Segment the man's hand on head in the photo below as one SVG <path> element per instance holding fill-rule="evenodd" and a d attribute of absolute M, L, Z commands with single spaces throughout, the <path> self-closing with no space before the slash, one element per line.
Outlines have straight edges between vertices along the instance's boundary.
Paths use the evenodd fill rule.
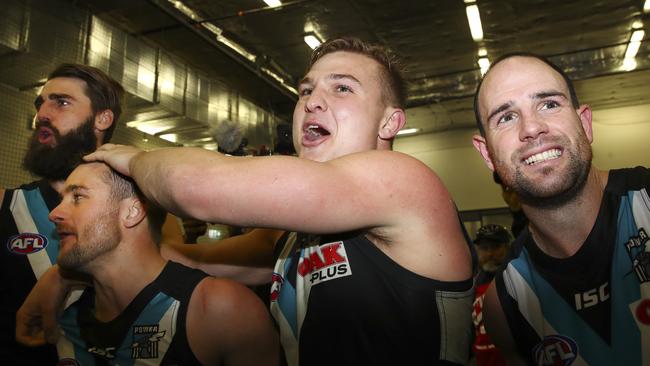
<path fill-rule="evenodd" d="M 83 157 L 86 162 L 99 161 L 104 162 L 120 173 L 131 177 L 130 164 L 133 158 L 137 155 L 144 152 L 144 151 L 132 146 L 119 145 L 113 144 L 105 144 L 100 147 L 94 152 Z"/>

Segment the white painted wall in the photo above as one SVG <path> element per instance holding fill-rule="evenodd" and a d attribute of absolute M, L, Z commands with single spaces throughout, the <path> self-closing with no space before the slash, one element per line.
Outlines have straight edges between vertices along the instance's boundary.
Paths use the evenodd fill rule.
<path fill-rule="evenodd" d="M 491 173 L 472 144 L 471 139 L 476 130 L 464 129 L 439 133 L 397 138 L 394 145 L 395 150 L 409 154 L 422 161 L 437 172 L 451 193 L 460 211 L 501 207 L 505 207 L 499 187 L 493 182 Z M 594 121 L 593 125 L 594 135 L 593 151 L 594 155 L 593 164 L 600 169 L 609 169 L 623 167 L 631 167 L 639 165 L 650 167 L 650 105 L 640 105 L 619 108 L 593 111 Z"/>

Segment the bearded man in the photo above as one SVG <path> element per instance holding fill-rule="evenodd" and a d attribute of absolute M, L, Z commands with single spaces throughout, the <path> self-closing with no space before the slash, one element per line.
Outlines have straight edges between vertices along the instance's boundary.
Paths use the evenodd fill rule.
<path fill-rule="evenodd" d="M 4 363 L 14 365 L 39 365 L 56 364 L 58 359 L 54 346 L 31 348 L 23 347 L 15 341 L 15 313 L 42 273 L 55 263 L 59 250 L 59 240 L 54 224 L 48 221 L 48 213 L 60 203 L 58 190 L 72 170 L 78 165 L 83 155 L 93 151 L 102 144 L 109 141 L 121 112 L 121 101 L 124 91 L 121 85 L 96 68 L 75 64 L 62 64 L 53 71 L 34 102 L 36 110 L 36 128 L 31 138 L 23 162 L 24 169 L 42 179 L 21 186 L 15 189 L 0 189 L 0 240 L 4 245 L 0 253 L 0 263 L 2 283 L 0 290 L 0 358 Z"/>

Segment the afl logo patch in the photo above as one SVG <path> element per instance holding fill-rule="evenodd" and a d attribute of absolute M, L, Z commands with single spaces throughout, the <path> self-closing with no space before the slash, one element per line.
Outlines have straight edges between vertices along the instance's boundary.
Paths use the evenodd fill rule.
<path fill-rule="evenodd" d="M 567 366 L 572 364 L 578 356 L 578 346 L 574 340 L 564 335 L 551 335 L 544 337 L 544 339 L 533 348 L 533 354 L 537 365 Z"/>
<path fill-rule="evenodd" d="M 75 359 L 69 358 L 64 358 L 58 361 L 57 366 L 80 366 L 80 365 Z"/>
<path fill-rule="evenodd" d="M 30 254 L 38 252 L 45 248 L 48 244 L 48 239 L 44 236 L 40 234 L 32 233 L 24 233 L 11 237 L 7 243 L 7 247 L 10 252 L 17 254 Z"/>

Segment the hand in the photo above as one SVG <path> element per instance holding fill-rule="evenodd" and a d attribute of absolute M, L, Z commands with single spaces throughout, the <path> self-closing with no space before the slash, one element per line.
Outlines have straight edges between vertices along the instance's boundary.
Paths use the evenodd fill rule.
<path fill-rule="evenodd" d="M 84 156 L 84 161 L 100 161 L 104 162 L 120 173 L 131 177 L 130 168 L 130 163 L 133 157 L 143 152 L 143 150 L 130 146 L 111 144 L 104 144 L 91 154 Z"/>
<path fill-rule="evenodd" d="M 66 280 L 61 277 L 58 270 L 58 266 L 54 266 L 44 273 L 32 290 L 16 314 L 16 340 L 21 343 L 27 346 L 39 346 L 48 343 L 56 343 L 60 331 L 57 322 L 57 316 L 63 305 L 64 300 L 68 292 L 68 285 Z"/>

